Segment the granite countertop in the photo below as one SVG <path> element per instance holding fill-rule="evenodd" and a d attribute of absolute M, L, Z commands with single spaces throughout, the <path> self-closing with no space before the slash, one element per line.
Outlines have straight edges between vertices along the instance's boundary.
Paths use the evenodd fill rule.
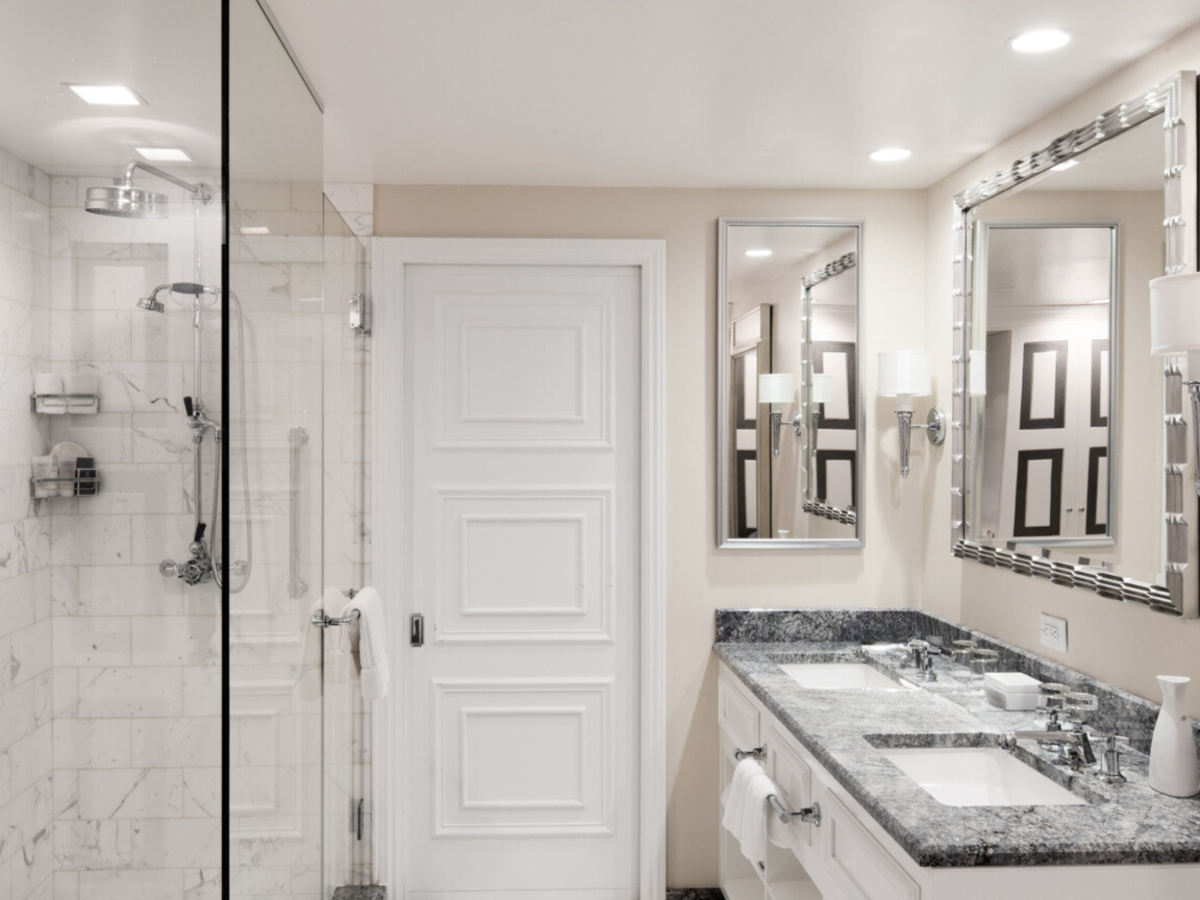
<path fill-rule="evenodd" d="M 1126 784 L 1108 785 L 1095 776 L 1096 766 L 1077 774 L 1049 762 L 1053 755 L 1031 741 L 1020 741 L 1018 755 L 1089 802 L 1085 806 L 956 807 L 942 804 L 897 769 L 877 748 L 883 746 L 994 745 L 1002 731 L 1038 728 L 1037 712 L 1004 712 L 988 705 L 981 692 L 950 694 L 954 665 L 947 657 L 935 657 L 940 682 L 931 689 L 884 692 L 803 689 L 781 670 L 778 662 L 861 660 L 862 637 L 855 631 L 855 641 L 801 640 L 723 642 L 713 646 L 718 656 L 830 773 L 920 865 L 938 867 L 975 866 L 1167 863 L 1200 862 L 1200 800 L 1169 798 L 1150 789 L 1147 778 L 1148 756 L 1135 750 L 1121 757 Z M 903 676 L 873 654 L 866 658 L 876 667 Z M 831 637 L 817 629 L 813 636 Z"/>

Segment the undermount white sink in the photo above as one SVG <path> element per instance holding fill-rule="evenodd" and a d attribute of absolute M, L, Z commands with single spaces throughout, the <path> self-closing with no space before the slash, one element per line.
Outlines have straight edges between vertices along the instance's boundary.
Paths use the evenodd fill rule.
<path fill-rule="evenodd" d="M 962 748 L 909 748 L 881 750 L 882 754 L 942 804 L 957 806 L 1086 805 L 1087 801 L 1053 781 L 1007 752 L 996 747 Z"/>
<path fill-rule="evenodd" d="M 894 680 L 868 664 L 847 662 L 843 663 L 834 662 L 830 663 L 780 663 L 780 668 L 803 688 L 821 690 L 895 691 L 916 689 L 914 685 Z"/>

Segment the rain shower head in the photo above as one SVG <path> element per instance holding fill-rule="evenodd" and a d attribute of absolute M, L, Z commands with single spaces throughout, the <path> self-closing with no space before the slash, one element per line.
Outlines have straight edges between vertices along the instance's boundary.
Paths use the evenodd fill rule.
<path fill-rule="evenodd" d="M 88 189 L 85 204 L 86 211 L 102 215 L 126 218 L 166 218 L 168 214 L 168 197 L 161 193 L 133 188 L 118 182 L 111 186 L 92 187 Z"/>
<path fill-rule="evenodd" d="M 85 203 L 85 210 L 96 214 L 126 218 L 165 218 L 168 213 L 168 196 L 162 193 L 133 188 L 132 182 L 134 170 L 141 169 L 179 186 L 190 192 L 194 200 L 200 204 L 208 204 L 213 198 L 212 187 L 202 183 L 192 184 L 153 166 L 135 160 L 127 166 L 123 178 L 114 180 L 114 185 L 88 188 Z"/>

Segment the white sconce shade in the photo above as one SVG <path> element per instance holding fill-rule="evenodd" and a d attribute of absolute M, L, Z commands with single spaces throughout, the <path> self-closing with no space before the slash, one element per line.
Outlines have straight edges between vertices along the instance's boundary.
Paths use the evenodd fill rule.
<path fill-rule="evenodd" d="M 1150 280 L 1150 309 L 1151 353 L 1157 355 L 1187 355 L 1186 383 L 1190 397 L 1192 410 L 1193 462 L 1197 464 L 1196 491 L 1200 496 L 1200 273 L 1181 273 Z"/>
<path fill-rule="evenodd" d="M 794 375 L 790 373 L 759 374 L 758 393 L 758 403 L 783 404 L 789 404 L 794 400 L 796 388 Z"/>
<path fill-rule="evenodd" d="M 895 351 L 880 353 L 878 357 L 878 392 L 879 396 L 907 398 L 929 395 L 932 391 L 930 362 L 927 354 L 919 351 Z"/>
<path fill-rule="evenodd" d="M 968 374 L 969 394 L 973 397 L 985 397 L 987 392 L 987 355 L 985 350 L 972 350 L 969 357 Z"/>
<path fill-rule="evenodd" d="M 832 401 L 833 389 L 833 376 L 829 374 L 814 373 L 811 377 L 811 402 L 816 403 L 826 403 Z"/>
<path fill-rule="evenodd" d="M 1186 273 L 1160 277 L 1150 281 L 1151 353 L 1157 355 L 1175 355 L 1200 350 L 1200 273 Z"/>

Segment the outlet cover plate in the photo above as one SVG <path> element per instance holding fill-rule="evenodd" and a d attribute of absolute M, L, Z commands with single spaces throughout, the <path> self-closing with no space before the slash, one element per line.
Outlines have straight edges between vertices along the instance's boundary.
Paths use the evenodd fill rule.
<path fill-rule="evenodd" d="M 1045 614 L 1041 614 L 1039 623 L 1040 643 L 1046 647 L 1063 652 L 1067 652 L 1067 620 Z"/>

